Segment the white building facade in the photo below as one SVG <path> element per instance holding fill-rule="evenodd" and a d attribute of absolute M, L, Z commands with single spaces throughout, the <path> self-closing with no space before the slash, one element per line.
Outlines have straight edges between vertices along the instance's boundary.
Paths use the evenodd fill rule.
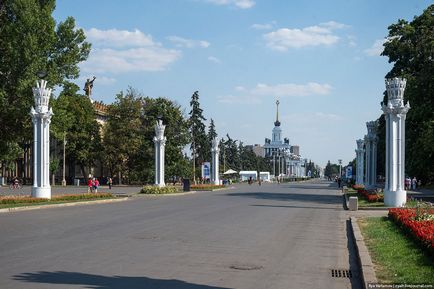
<path fill-rule="evenodd" d="M 291 146 L 288 138 L 282 138 L 282 133 L 281 124 L 279 120 L 279 102 L 277 99 L 276 104 L 276 120 L 274 123 L 274 127 L 272 131 L 272 138 L 270 139 L 266 138 L 263 148 L 265 157 L 271 158 L 273 167 L 272 175 L 276 177 L 278 176 L 293 177 L 302 177 L 306 176 L 306 159 L 303 159 L 299 153 L 299 146 Z"/>

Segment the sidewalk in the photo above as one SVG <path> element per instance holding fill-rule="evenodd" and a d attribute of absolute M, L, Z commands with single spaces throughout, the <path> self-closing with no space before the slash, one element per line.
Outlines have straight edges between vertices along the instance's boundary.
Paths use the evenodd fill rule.
<path fill-rule="evenodd" d="M 140 192 L 142 186 L 112 186 L 111 191 L 106 185 L 98 187 L 98 192 L 105 192 L 112 193 L 116 195 L 129 195 Z M 75 194 L 82 194 L 87 193 L 87 186 L 76 186 L 70 185 L 65 187 L 59 186 L 52 186 L 52 195 Z M 0 196 L 5 195 L 30 195 L 32 186 L 23 186 L 23 188 L 19 190 L 10 190 L 8 186 L 0 187 Z"/>

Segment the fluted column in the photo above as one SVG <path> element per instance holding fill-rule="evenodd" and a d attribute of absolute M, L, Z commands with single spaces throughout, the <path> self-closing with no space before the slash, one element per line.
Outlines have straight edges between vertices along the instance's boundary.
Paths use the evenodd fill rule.
<path fill-rule="evenodd" d="M 376 166 L 377 156 L 377 140 L 378 142 L 377 133 L 377 122 L 375 121 L 366 122 L 368 133 L 365 137 L 366 157 L 366 173 L 365 188 L 372 189 L 376 187 L 376 179 L 377 175 L 376 171 L 377 165 Z"/>
<path fill-rule="evenodd" d="M 405 125 L 406 115 L 410 107 L 408 101 L 404 106 L 404 93 L 406 85 L 406 79 L 396 78 L 391 79 L 386 79 L 386 86 L 388 97 L 388 101 L 387 105 L 383 104 L 382 109 L 385 116 L 386 126 L 386 180 L 384 194 L 385 192 L 384 200 L 386 206 L 395 207 L 400 207 L 405 206 L 407 194 L 404 187 L 405 175 Z"/>
<path fill-rule="evenodd" d="M 218 142 L 216 138 L 214 138 L 212 142 L 212 180 L 215 185 L 219 185 L 220 184 L 219 175 L 219 152 L 220 150 L 218 146 Z"/>
<path fill-rule="evenodd" d="M 165 187 L 165 148 L 166 138 L 164 135 L 165 125 L 163 125 L 162 120 L 158 119 L 155 128 L 155 136 L 153 139 L 155 147 L 155 185 L 161 187 Z"/>
<path fill-rule="evenodd" d="M 33 178 L 32 197 L 39 198 L 51 198 L 51 188 L 49 180 L 49 156 L 50 148 L 49 135 L 51 118 L 53 114 L 52 109 L 48 107 L 51 93 L 51 89 L 47 87 L 47 83 L 45 80 L 41 80 L 36 83 L 36 88 L 33 88 L 34 102 L 35 106 L 31 108 L 30 114 L 32 118 L 34 134 L 33 156 L 34 160 L 33 165 Z"/>
<path fill-rule="evenodd" d="M 357 145 L 357 149 L 355 150 L 356 154 L 356 160 L 357 164 L 356 173 L 356 185 L 363 185 L 364 183 L 364 151 L 365 153 L 364 146 L 364 140 L 360 139 L 356 141 Z"/>

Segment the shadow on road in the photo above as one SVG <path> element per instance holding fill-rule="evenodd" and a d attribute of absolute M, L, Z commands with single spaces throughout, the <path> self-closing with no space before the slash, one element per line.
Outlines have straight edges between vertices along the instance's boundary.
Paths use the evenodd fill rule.
<path fill-rule="evenodd" d="M 360 274 L 359 259 L 358 254 L 357 256 L 356 246 L 354 242 L 351 224 L 350 220 L 347 220 L 346 223 L 347 242 L 347 246 L 349 254 L 349 268 L 351 271 L 353 276 L 350 280 L 353 289 L 362 289 L 363 287 L 361 278 Z"/>
<path fill-rule="evenodd" d="M 248 197 L 259 199 L 269 200 L 286 201 L 312 202 L 326 204 L 340 204 L 342 196 L 330 195 L 313 194 L 309 194 L 281 193 L 256 192 L 241 192 L 239 193 L 229 193 L 225 195 L 229 196 Z"/>
<path fill-rule="evenodd" d="M 25 273 L 14 276 L 14 280 L 37 283 L 64 284 L 73 285 L 84 285 L 88 288 L 101 289 L 138 289 L 142 288 L 146 289 L 155 288 L 165 288 L 188 289 L 230 289 L 226 288 L 204 285 L 194 284 L 179 280 L 171 280 L 155 279 L 144 277 L 111 276 L 105 276 L 81 273 L 77 272 L 70 272 L 59 271 L 55 272 L 47 272 Z"/>
<path fill-rule="evenodd" d="M 257 207 L 267 207 L 284 208 L 292 208 L 309 209 L 316 209 L 340 211 L 341 209 L 332 208 L 330 207 L 306 206 L 300 206 L 282 205 L 252 205 L 250 206 Z"/>

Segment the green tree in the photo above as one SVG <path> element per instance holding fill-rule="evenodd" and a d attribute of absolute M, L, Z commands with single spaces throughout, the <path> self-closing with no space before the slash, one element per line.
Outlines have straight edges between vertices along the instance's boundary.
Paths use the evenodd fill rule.
<path fill-rule="evenodd" d="M 183 155 L 182 151 L 189 141 L 188 124 L 181 107 L 167 98 L 155 98 L 145 97 L 130 87 L 125 94 L 122 92 L 117 96 L 117 100 L 109 107 L 107 123 L 103 131 L 104 161 L 111 174 L 115 175 L 121 172 L 124 180 L 130 183 L 154 183 L 155 155 L 153 139 L 155 135 L 155 126 L 158 119 L 162 120 L 165 127 L 165 135 L 167 139 L 165 150 L 165 170 L 166 180 L 171 181 L 175 177 L 189 177 L 189 170 L 190 164 L 188 158 Z"/>
<path fill-rule="evenodd" d="M 125 94 L 121 92 L 117 95 L 114 103 L 108 107 L 107 120 L 103 130 L 103 140 L 104 154 L 103 159 L 104 163 L 109 170 L 110 176 L 119 175 L 120 182 L 124 178 L 128 181 L 133 173 L 135 165 L 143 139 L 141 118 L 142 114 L 142 96 L 130 87 Z"/>
<path fill-rule="evenodd" d="M 210 143 L 218 136 L 215 127 L 214 121 L 211 117 L 208 131 L 207 138 L 209 143 Z"/>
<path fill-rule="evenodd" d="M 70 166 L 70 172 L 75 173 L 75 166 L 78 165 L 82 172 L 83 176 L 87 176 L 89 172 L 88 168 L 95 164 L 95 160 L 100 159 L 101 144 L 100 135 L 100 127 L 97 121 L 93 106 L 88 97 L 78 94 L 79 88 L 76 84 L 68 84 L 60 94 L 58 98 L 51 100 L 51 104 L 55 112 L 52 119 L 52 124 L 50 128 L 55 138 L 62 141 L 65 133 L 67 142 L 66 157 Z"/>
<path fill-rule="evenodd" d="M 386 78 L 397 77 L 405 77 L 407 80 L 407 85 L 405 93 L 405 101 L 409 101 L 412 108 L 408 111 L 406 126 L 406 174 L 419 177 L 425 183 L 430 183 L 434 182 L 434 61 L 434 5 L 430 5 L 421 15 L 414 17 L 413 21 L 409 22 L 401 19 L 396 23 L 389 26 L 388 41 L 385 41 L 383 55 L 388 57 L 390 63 L 393 63 L 393 67 L 390 72 L 386 75 Z M 380 136 L 381 140 L 384 141 L 384 126 L 383 132 Z M 385 95 L 384 102 L 387 103 L 387 96 Z"/>
<path fill-rule="evenodd" d="M 189 125 L 191 136 L 191 144 L 190 148 L 192 152 L 193 164 L 193 178 L 196 183 L 196 177 L 199 171 L 199 164 L 200 164 L 209 158 L 208 154 L 211 145 L 208 140 L 205 130 L 205 126 L 204 122 L 206 119 L 203 115 L 203 110 L 200 108 L 199 95 L 198 91 L 195 91 L 191 98 L 190 105 L 191 109 L 189 113 Z"/>
<path fill-rule="evenodd" d="M 3 134 L 0 140 L 0 162 L 16 156 L 16 150 L 11 148 L 21 147 L 21 151 L 25 144 L 31 140 L 31 121 L 28 114 L 33 103 L 32 87 L 37 79 L 36 73 L 44 70 L 47 74 L 46 79 L 51 87 L 63 84 L 66 79 L 73 79 L 79 76 L 78 63 L 87 59 L 90 49 L 90 44 L 86 42 L 83 30 L 75 28 L 75 20 L 71 16 L 56 26 L 55 20 L 52 16 L 55 6 L 55 0 L 38 1 L 34 0 L 2 0 L 0 4 L 0 119 Z"/>
<path fill-rule="evenodd" d="M 155 134 L 154 128 L 159 117 L 166 126 L 165 131 L 165 135 L 167 139 L 165 150 L 165 171 L 166 179 L 170 181 L 174 177 L 191 177 L 191 164 L 189 160 L 183 153 L 184 148 L 190 142 L 189 133 L 189 123 L 180 105 L 164 97 L 154 98 L 146 97 L 144 100 L 143 120 L 142 125 L 144 129 L 143 136 L 144 136 L 143 145 L 141 150 L 142 154 L 140 157 L 141 163 L 140 171 L 145 173 L 142 178 L 148 182 L 154 182 L 154 147 L 153 138 Z"/>

